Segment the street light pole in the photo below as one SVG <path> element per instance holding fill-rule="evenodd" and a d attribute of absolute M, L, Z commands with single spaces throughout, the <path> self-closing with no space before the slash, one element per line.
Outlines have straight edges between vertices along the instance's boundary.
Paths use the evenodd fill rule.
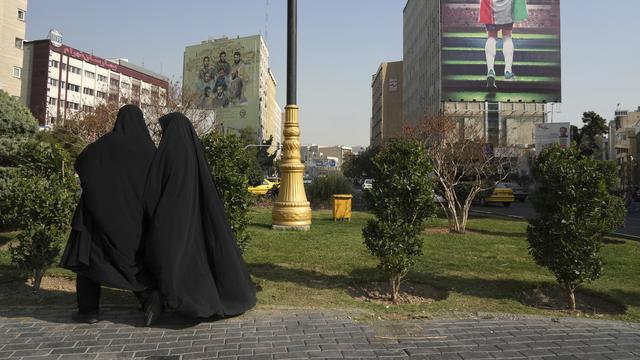
<path fill-rule="evenodd" d="M 300 144 L 300 132 L 298 119 L 297 90 L 297 0 L 288 0 L 287 72 L 287 105 L 285 109 L 285 122 L 283 132 L 283 146 L 282 161 L 280 166 L 281 180 L 280 190 L 272 211 L 272 229 L 309 231 L 312 215 L 310 204 L 307 200 L 303 180 L 305 166 L 301 163 Z"/>

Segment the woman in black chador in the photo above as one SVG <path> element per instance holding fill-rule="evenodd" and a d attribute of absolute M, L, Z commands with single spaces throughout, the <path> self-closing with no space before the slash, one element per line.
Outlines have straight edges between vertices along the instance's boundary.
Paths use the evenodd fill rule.
<path fill-rule="evenodd" d="M 77 159 L 75 167 L 81 181 L 82 195 L 72 221 L 72 231 L 60 265 L 77 273 L 77 288 L 78 312 L 73 316 L 76 321 L 92 323 L 98 321 L 98 311 L 101 285 L 134 291 L 142 301 L 149 292 L 150 283 L 143 268 L 141 249 L 143 234 L 143 195 L 148 171 L 156 149 L 143 118 L 143 112 L 136 106 L 126 105 L 120 109 L 113 131 L 103 136 L 85 148 Z"/>
<path fill-rule="evenodd" d="M 190 122 L 182 113 L 171 113 L 159 119 L 164 134 L 150 169 L 144 198 L 146 211 L 150 219 L 145 246 L 145 258 L 149 271 L 153 275 L 162 298 L 168 307 L 185 316 L 200 318 L 215 316 L 231 316 L 240 314 L 252 308 L 256 303 L 255 290 L 233 234 L 204 156 L 203 148 Z"/>

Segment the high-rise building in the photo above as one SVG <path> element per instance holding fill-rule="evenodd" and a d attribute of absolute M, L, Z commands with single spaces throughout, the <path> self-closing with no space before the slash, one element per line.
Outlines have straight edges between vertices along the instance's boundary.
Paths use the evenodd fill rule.
<path fill-rule="evenodd" d="M 152 103 L 160 106 L 166 97 L 169 85 L 169 78 L 130 63 L 124 59 L 107 60 L 62 44 L 60 34 L 53 30 L 48 39 L 25 42 L 24 67 L 22 89 L 22 99 L 42 125 L 63 124 L 68 117 L 79 111 L 88 111 L 108 101 L 120 104 L 133 104 L 143 106 Z"/>
<path fill-rule="evenodd" d="M 266 107 L 266 121 L 264 122 L 263 137 L 264 140 L 268 140 L 269 136 L 273 136 L 272 146 L 267 150 L 272 154 L 279 151 L 279 146 L 282 142 L 282 118 L 283 110 L 278 103 L 276 97 L 276 91 L 277 83 L 273 74 L 269 68 L 268 74 L 269 74 L 265 93 L 266 101 L 264 104 Z"/>
<path fill-rule="evenodd" d="M 476 126 L 480 135 L 496 147 L 515 146 L 529 147 L 534 143 L 533 134 L 534 124 L 548 122 L 561 101 L 560 69 L 560 0 L 531 0 L 519 3 L 518 7 L 502 9 L 490 1 L 466 0 L 408 0 L 404 10 L 403 49 L 403 107 L 405 124 L 414 125 L 431 115 L 442 114 L 456 118 L 463 127 Z"/>
<path fill-rule="evenodd" d="M 382 63 L 372 80 L 372 112 L 370 142 L 370 146 L 380 146 L 382 142 L 402 135 L 403 127 L 403 65 L 402 61 Z"/>
<path fill-rule="evenodd" d="M 2 0 L 0 3 L 0 88 L 13 96 L 17 97 L 21 96 L 21 83 L 23 68 L 23 48 L 26 30 L 27 0 Z"/>
<path fill-rule="evenodd" d="M 273 136 L 275 149 L 280 141 L 281 119 L 277 116 L 282 113 L 276 101 L 276 83 L 269 67 L 269 53 L 263 38 L 259 35 L 245 37 L 212 39 L 204 41 L 200 44 L 187 46 L 184 53 L 183 84 L 183 96 L 191 96 L 201 109 L 214 109 L 216 125 L 226 131 L 238 132 L 243 129 L 250 128 L 256 133 L 256 143 L 260 142 Z"/>

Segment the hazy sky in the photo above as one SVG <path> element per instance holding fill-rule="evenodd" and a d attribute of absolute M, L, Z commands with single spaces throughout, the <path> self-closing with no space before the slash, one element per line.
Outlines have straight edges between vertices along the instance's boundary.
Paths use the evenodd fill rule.
<path fill-rule="evenodd" d="M 267 31 L 267 43 L 270 53 L 270 64 L 278 83 L 278 97 L 281 107 L 285 106 L 286 60 L 286 0 L 183 0 L 179 1 L 157 0 L 113 0 L 100 2 L 89 0 L 29 0 L 27 23 L 27 40 L 44 39 L 51 27 L 63 32 L 65 44 L 104 57 L 121 57 L 178 80 L 182 77 L 182 60 L 184 47 L 212 37 L 263 34 Z M 381 62 L 402 60 L 402 10 L 407 0 L 299 0 L 299 44 L 298 103 L 301 109 L 302 142 L 306 143 L 360 145 L 368 145 L 371 110 L 371 78 Z M 591 0 L 562 0 L 562 26 L 563 104 L 554 121 L 570 121 L 579 125 L 582 111 L 593 110 L 610 119 L 618 103 L 628 110 L 640 106 L 640 30 L 638 23 L 640 0 L 595 1 Z M 268 3 L 268 24 L 265 15 Z"/>

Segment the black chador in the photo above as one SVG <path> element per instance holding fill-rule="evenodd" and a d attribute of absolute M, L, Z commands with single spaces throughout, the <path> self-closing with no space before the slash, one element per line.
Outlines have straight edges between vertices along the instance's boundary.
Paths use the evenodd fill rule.
<path fill-rule="evenodd" d="M 182 113 L 171 113 L 159 119 L 164 133 L 150 170 L 144 198 L 146 211 L 149 217 L 148 236 L 145 241 L 145 258 L 149 271 L 153 274 L 162 297 L 168 307 L 183 315 L 193 317 L 227 316 L 238 315 L 252 308 L 256 304 L 255 289 L 233 234 L 207 164 L 202 146 L 190 122 Z"/>
<path fill-rule="evenodd" d="M 72 231 L 60 265 L 77 273 L 78 277 L 77 286 L 79 313 L 97 315 L 100 290 L 100 285 L 140 292 L 148 288 L 150 284 L 143 267 L 141 247 L 144 234 L 143 194 L 148 172 L 156 149 L 143 118 L 143 113 L 137 106 L 127 105 L 120 109 L 113 131 L 105 135 L 86 147 L 78 157 L 75 166 L 81 181 L 82 194 L 72 221 Z"/>

